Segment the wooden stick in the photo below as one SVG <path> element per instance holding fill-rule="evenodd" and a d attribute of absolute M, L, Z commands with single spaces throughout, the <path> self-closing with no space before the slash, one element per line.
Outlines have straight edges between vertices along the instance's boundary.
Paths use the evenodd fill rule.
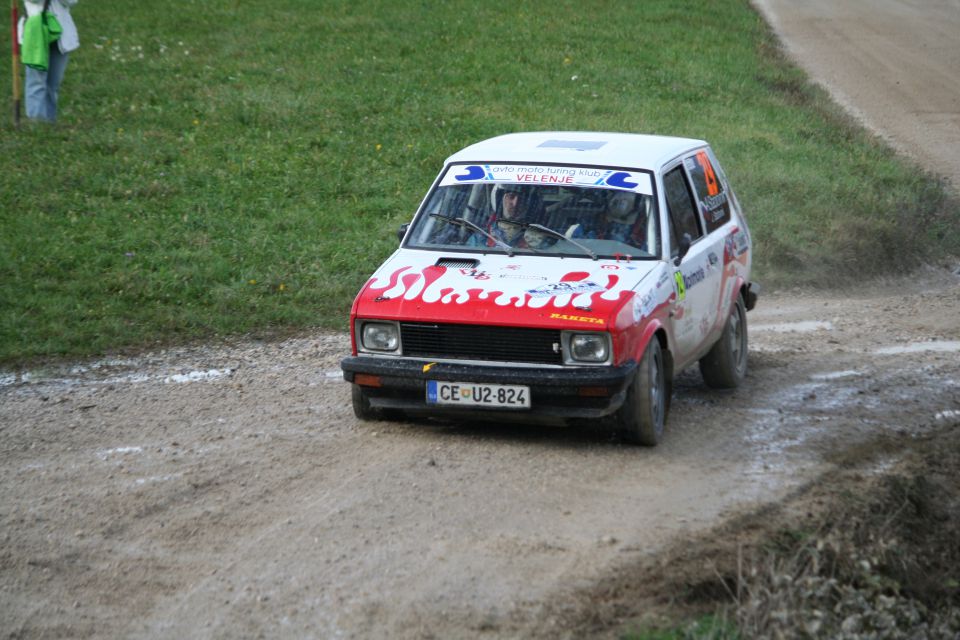
<path fill-rule="evenodd" d="M 13 102 L 13 123 L 15 127 L 19 127 L 21 114 L 21 102 L 22 96 L 20 70 L 20 47 L 18 39 L 17 27 L 18 19 L 18 0 L 11 0 L 11 32 L 12 54 L 12 80 Z"/>

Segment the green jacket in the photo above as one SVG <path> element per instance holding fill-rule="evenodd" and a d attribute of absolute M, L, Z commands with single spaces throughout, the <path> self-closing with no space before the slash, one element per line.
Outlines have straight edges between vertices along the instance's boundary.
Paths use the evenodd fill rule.
<path fill-rule="evenodd" d="M 21 58 L 24 64 L 40 71 L 47 71 L 49 64 L 49 50 L 50 44 L 56 41 L 62 33 L 62 28 L 59 22 L 52 13 L 44 12 L 27 18 L 24 24 L 21 54 Z"/>

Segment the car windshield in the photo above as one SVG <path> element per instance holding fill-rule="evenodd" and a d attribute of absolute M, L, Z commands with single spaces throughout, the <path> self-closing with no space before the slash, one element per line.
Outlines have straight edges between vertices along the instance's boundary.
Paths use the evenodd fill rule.
<path fill-rule="evenodd" d="M 577 167 L 554 165 L 453 165 L 448 169 L 428 196 L 414 221 L 405 246 L 413 248 L 516 254 L 522 253 L 572 256 L 639 259 L 659 257 L 660 253 L 659 223 L 651 176 L 648 172 L 592 167 Z"/>

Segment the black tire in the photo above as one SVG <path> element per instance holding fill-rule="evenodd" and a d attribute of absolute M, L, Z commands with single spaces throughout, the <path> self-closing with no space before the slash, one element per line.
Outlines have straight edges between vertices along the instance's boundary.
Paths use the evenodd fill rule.
<path fill-rule="evenodd" d="M 369 400 L 360 385 L 352 384 L 352 404 L 354 413 L 357 418 L 361 420 L 376 420 L 380 418 L 380 412 L 374 409 L 370 405 Z"/>
<path fill-rule="evenodd" d="M 708 353 L 699 362 L 700 370 L 706 384 L 712 388 L 723 389 L 730 389 L 738 387 L 746 375 L 748 355 L 748 332 L 745 306 L 742 295 L 739 295 L 728 317 L 721 336 Z"/>
<path fill-rule="evenodd" d="M 359 419 L 365 421 L 381 421 L 385 420 L 396 421 L 402 420 L 406 417 L 402 411 L 395 409 L 379 409 L 371 406 L 367 395 L 361 386 L 354 384 L 352 386 L 352 403 L 355 416 Z"/>
<path fill-rule="evenodd" d="M 623 440 L 629 443 L 652 447 L 657 445 L 662 437 L 668 409 L 670 388 L 666 376 L 664 354 L 657 338 L 653 337 L 644 352 L 633 380 L 628 388 L 624 404 L 615 415 L 618 433 Z"/>

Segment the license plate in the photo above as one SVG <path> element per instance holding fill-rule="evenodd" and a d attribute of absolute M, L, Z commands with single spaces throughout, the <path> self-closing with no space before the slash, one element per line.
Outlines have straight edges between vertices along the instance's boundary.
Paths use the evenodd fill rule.
<path fill-rule="evenodd" d="M 464 383 L 440 381 L 427 381 L 426 388 L 427 395 L 426 400 L 428 404 L 490 407 L 495 407 L 519 409 L 530 408 L 530 392 L 527 386 L 472 383 Z"/>

